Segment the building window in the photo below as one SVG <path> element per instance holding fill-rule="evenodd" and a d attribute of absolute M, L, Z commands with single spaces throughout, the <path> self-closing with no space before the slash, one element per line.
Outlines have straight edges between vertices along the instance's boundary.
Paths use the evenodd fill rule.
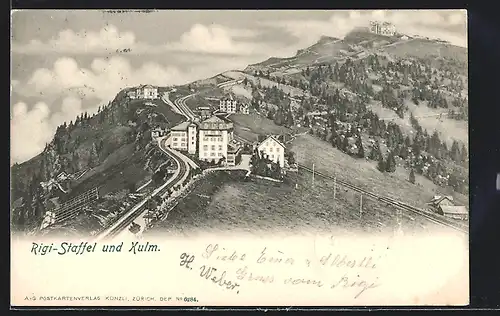
<path fill-rule="evenodd" d="M 182 143 L 183 142 L 187 141 L 186 140 L 185 136 L 184 138 L 181 138 Z"/>
<path fill-rule="evenodd" d="M 211 156 L 213 157 L 214 155 L 215 157 L 215 153 L 213 152 L 211 152 L 210 155 Z"/>
<path fill-rule="evenodd" d="M 280 148 L 278 148 L 280 147 L 276 148 L 276 152 L 280 153 L 278 152 L 280 152 Z"/>
<path fill-rule="evenodd" d="M 272 161 L 273 159 L 274 161 L 274 155 L 272 153 L 270 156 Z"/>
<path fill-rule="evenodd" d="M 208 157 L 208 153 L 206 152 L 204 152 L 204 157 Z"/>
<path fill-rule="evenodd" d="M 219 145 L 218 149 L 219 147 L 219 151 L 222 151 L 223 150 L 223 146 L 221 145 Z"/>
<path fill-rule="evenodd" d="M 173 143 L 172 145 L 173 147 L 177 147 L 178 144 L 177 143 Z"/>
<path fill-rule="evenodd" d="M 203 145 L 203 150 L 206 151 L 208 150 L 208 145 Z"/>
<path fill-rule="evenodd" d="M 273 152 L 273 148 L 271 146 L 270 151 L 271 152 Z"/>
<path fill-rule="evenodd" d="M 218 154 L 219 157 L 222 157 L 222 153 L 220 151 Z"/>
<path fill-rule="evenodd" d="M 185 143 L 181 143 L 181 147 L 185 147 L 187 145 Z"/>
<path fill-rule="evenodd" d="M 215 145 L 212 145 L 211 148 L 212 151 L 215 151 Z"/>
<path fill-rule="evenodd" d="M 193 135 L 191 139 L 194 140 L 194 136 Z"/>
<path fill-rule="evenodd" d="M 177 141 L 178 139 L 177 138 L 173 138 L 173 141 Z"/>

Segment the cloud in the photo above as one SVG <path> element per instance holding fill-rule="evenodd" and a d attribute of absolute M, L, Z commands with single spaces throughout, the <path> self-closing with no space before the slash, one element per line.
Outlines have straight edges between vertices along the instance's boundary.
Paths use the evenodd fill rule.
<path fill-rule="evenodd" d="M 263 45 L 248 40 L 258 35 L 258 31 L 246 29 L 234 29 L 214 24 L 207 26 L 195 23 L 187 33 L 182 34 L 180 40 L 176 42 L 166 43 L 162 45 L 150 45 L 146 43 L 137 41 L 134 32 L 121 32 L 113 25 L 109 25 L 96 32 L 82 30 L 78 32 L 68 29 L 61 31 L 57 37 L 46 42 L 42 42 L 38 40 L 31 40 L 28 44 L 12 43 L 12 51 L 21 54 L 41 54 L 50 53 L 73 54 L 108 54 L 130 47 L 130 54 L 157 54 L 172 51 L 182 51 L 217 54 L 248 55 L 262 53 Z"/>
<path fill-rule="evenodd" d="M 39 102 L 34 105 L 31 110 L 28 110 L 28 105 L 23 102 L 19 102 L 14 105 L 12 109 L 11 126 L 11 161 L 20 163 L 27 160 L 43 151 L 45 144 L 51 141 L 53 137 L 57 127 L 65 121 L 69 123 L 71 120 L 75 120 L 76 116 L 86 111 L 90 114 L 94 113 L 98 108 L 82 109 L 82 100 L 72 97 L 67 97 L 62 102 L 59 109 L 55 111 L 51 110 L 55 107 L 50 107 L 44 102 Z"/>
<path fill-rule="evenodd" d="M 134 33 L 130 32 L 121 32 L 113 25 L 109 25 L 96 32 L 82 30 L 78 32 L 68 29 L 59 32 L 57 36 L 47 42 L 42 42 L 38 40 L 32 40 L 28 43 L 12 43 L 12 51 L 16 53 L 31 54 L 41 54 L 54 52 L 61 53 L 85 54 L 88 53 L 107 53 L 116 51 L 117 49 L 132 48 L 138 48 L 141 44 L 137 43 Z"/>
<path fill-rule="evenodd" d="M 255 37 L 258 33 L 252 30 L 238 29 L 231 29 L 215 24 L 208 26 L 200 24 L 194 24 L 190 30 L 183 34 L 178 42 L 167 44 L 166 48 L 171 50 L 213 54 L 244 55 L 261 55 L 272 49 L 272 48 L 263 43 L 247 41 L 239 41 L 235 38 L 250 38 Z"/>
<path fill-rule="evenodd" d="M 55 61 L 52 68 L 40 68 L 34 71 L 26 83 L 19 83 L 14 87 L 16 93 L 26 97 L 41 97 L 47 100 L 62 96 L 71 96 L 86 99 L 110 100 L 123 88 L 147 83 L 162 86 L 188 82 L 190 73 L 183 73 L 174 67 L 167 67 L 151 62 L 144 63 L 141 67 L 134 69 L 130 64 L 129 60 L 123 57 L 118 56 L 110 59 L 98 58 L 94 59 L 89 68 L 80 67 L 74 58 L 62 57 Z"/>
<path fill-rule="evenodd" d="M 281 28 L 297 38 L 302 43 L 308 42 L 309 45 L 323 35 L 342 38 L 354 28 L 368 26 L 370 20 L 381 20 L 394 23 L 398 31 L 405 34 L 412 35 L 416 34 L 433 38 L 439 38 L 450 41 L 453 44 L 465 47 L 467 46 L 466 26 L 466 11 L 450 10 L 379 10 L 369 11 L 359 10 L 357 11 L 349 11 L 335 12 L 327 21 L 311 20 L 288 20 L 261 22 L 265 26 Z"/>

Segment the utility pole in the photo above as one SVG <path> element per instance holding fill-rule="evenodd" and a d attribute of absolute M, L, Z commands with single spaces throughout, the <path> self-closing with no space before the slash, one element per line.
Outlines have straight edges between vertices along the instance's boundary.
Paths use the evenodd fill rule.
<path fill-rule="evenodd" d="M 336 175 L 334 178 L 334 189 L 333 198 L 335 201 L 336 195 Z"/>
<path fill-rule="evenodd" d="M 360 194 L 360 210 L 359 208 L 360 215 L 360 219 L 362 216 L 362 206 L 363 196 L 364 195 Z"/>
<path fill-rule="evenodd" d="M 312 171 L 312 184 L 314 187 L 314 180 L 315 170 L 315 166 L 313 162 Z"/>

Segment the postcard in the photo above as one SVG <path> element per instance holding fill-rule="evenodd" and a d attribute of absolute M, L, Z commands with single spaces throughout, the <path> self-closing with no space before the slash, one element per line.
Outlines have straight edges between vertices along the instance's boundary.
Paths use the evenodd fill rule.
<path fill-rule="evenodd" d="M 466 10 L 327 10 L 317 11 L 265 10 L 18 10 L 12 12 L 11 143 L 11 307 L 156 306 L 257 306 L 464 306 L 469 304 L 469 233 L 467 17 Z"/>

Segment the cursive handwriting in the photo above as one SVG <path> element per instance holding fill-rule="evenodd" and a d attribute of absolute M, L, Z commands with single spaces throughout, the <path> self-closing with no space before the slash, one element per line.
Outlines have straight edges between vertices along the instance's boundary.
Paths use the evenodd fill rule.
<path fill-rule="evenodd" d="M 323 256 L 320 260 L 321 265 L 325 266 L 330 264 L 330 267 L 335 267 L 340 268 L 344 267 L 353 268 L 369 268 L 373 269 L 376 268 L 376 264 L 373 261 L 373 257 L 365 257 L 361 260 L 351 259 L 346 255 L 342 256 L 337 254 L 332 260 L 332 256 L 331 252 L 328 256 Z"/>
<path fill-rule="evenodd" d="M 209 244 L 206 248 L 204 254 L 203 252 L 202 257 L 206 259 L 215 258 L 216 260 L 225 261 L 244 261 L 246 257 L 246 254 L 239 254 L 235 251 L 226 253 L 223 252 L 227 250 L 223 247 L 220 251 L 218 244 L 213 245 Z M 217 253 L 217 255 L 214 254 Z"/>
<path fill-rule="evenodd" d="M 188 265 L 193 262 L 195 258 L 193 255 L 188 255 L 190 254 L 183 253 L 180 257 L 181 261 L 180 262 L 180 266 L 184 266 L 188 269 L 193 269 Z"/>
<path fill-rule="evenodd" d="M 237 275 L 236 278 L 241 281 L 245 280 L 250 281 L 258 281 L 265 284 L 274 282 L 274 276 L 270 275 L 266 276 L 257 275 L 252 273 L 248 271 L 248 267 L 246 266 L 243 268 L 239 268 L 236 272 Z"/>
<path fill-rule="evenodd" d="M 217 272 L 217 269 L 213 267 L 208 267 L 204 265 L 200 267 L 201 272 L 200 273 L 200 277 L 202 277 L 208 280 L 210 280 L 221 287 L 226 289 L 233 290 L 241 285 L 238 284 L 238 283 L 230 281 L 225 280 L 226 275 L 226 271 L 223 271 L 221 275 L 218 278 L 216 275 L 212 275 Z M 239 290 L 235 291 L 238 295 L 239 291 Z"/>
<path fill-rule="evenodd" d="M 293 265 L 295 261 L 293 258 L 289 257 L 285 258 L 279 254 L 284 255 L 284 253 L 278 250 L 278 255 L 277 253 L 274 257 L 272 256 L 268 256 L 266 252 L 267 248 L 268 247 L 263 247 L 265 248 L 261 251 L 260 255 L 257 260 L 257 263 L 261 264 L 262 263 L 282 263 Z"/>
<path fill-rule="evenodd" d="M 345 275 L 344 274 L 338 281 L 333 283 L 331 287 L 332 289 L 337 288 L 356 288 L 361 289 L 355 296 L 354 298 L 357 299 L 363 293 L 369 289 L 372 289 L 377 287 L 380 285 L 373 282 L 368 282 L 364 280 L 360 280 L 354 281 L 350 279 Z"/>
<path fill-rule="evenodd" d="M 318 280 L 314 280 L 301 278 L 291 278 L 291 277 L 284 280 L 284 284 L 298 285 L 300 284 L 311 285 L 315 285 L 318 287 L 323 287 L 323 285 L 322 281 Z"/>

